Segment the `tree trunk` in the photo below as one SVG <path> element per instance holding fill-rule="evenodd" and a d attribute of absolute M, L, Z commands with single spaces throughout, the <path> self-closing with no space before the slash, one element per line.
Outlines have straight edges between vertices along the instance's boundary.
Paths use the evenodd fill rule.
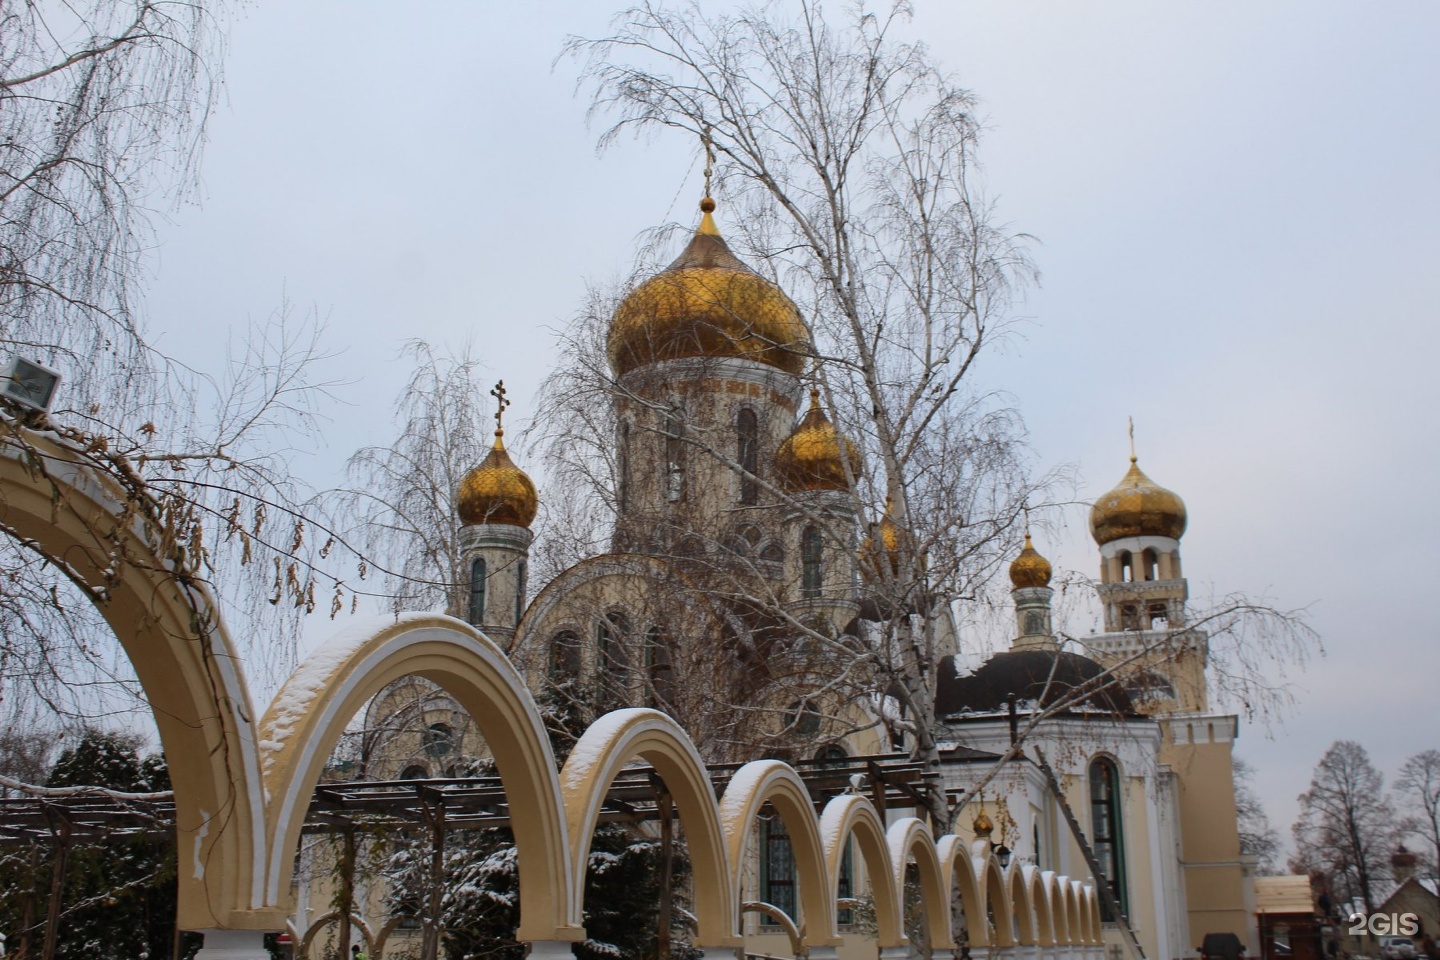
<path fill-rule="evenodd" d="M 657 960 L 670 960 L 672 950 L 671 943 L 671 931 L 673 911 L 673 843 L 672 798 L 662 782 L 656 785 L 657 814 L 659 818 L 661 852 L 659 886 L 659 900 L 656 948 Z"/>
<path fill-rule="evenodd" d="M 53 960 L 57 948 L 58 932 L 63 896 L 63 888 L 69 852 L 70 825 L 62 813 L 47 811 L 56 841 L 55 859 L 53 863 L 42 956 L 44 960 Z"/>
<path fill-rule="evenodd" d="M 438 960 L 444 887 L 445 812 L 443 801 L 437 801 L 433 807 L 428 807 L 431 826 L 431 856 L 420 960 Z"/>
<path fill-rule="evenodd" d="M 335 907 L 339 914 L 338 923 L 338 944 L 339 960 L 350 960 L 351 918 L 354 907 L 354 885 L 356 850 L 356 843 L 353 827 L 348 827 L 341 832 L 342 851 L 338 866 L 339 876 Z"/>

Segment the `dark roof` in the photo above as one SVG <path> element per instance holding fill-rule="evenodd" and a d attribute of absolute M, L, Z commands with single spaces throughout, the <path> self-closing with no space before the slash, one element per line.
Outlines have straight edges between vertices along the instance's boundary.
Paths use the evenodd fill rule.
<path fill-rule="evenodd" d="M 1030 650 L 1001 653 L 993 657 L 972 674 L 958 677 L 953 657 L 946 657 L 940 662 L 936 692 L 936 715 L 941 718 L 965 713 L 993 713 L 1007 710 L 1007 697 L 1014 695 L 1022 712 L 1052 705 L 1081 691 L 1082 699 L 1067 707 L 1067 711 L 1100 711 L 1114 715 L 1133 715 L 1135 711 L 1128 695 L 1095 661 L 1074 653 Z"/>

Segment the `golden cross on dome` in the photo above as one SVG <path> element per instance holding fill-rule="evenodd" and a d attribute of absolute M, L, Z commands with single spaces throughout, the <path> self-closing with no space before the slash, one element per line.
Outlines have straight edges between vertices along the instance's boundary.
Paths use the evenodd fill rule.
<path fill-rule="evenodd" d="M 1133 464 L 1137 461 L 1135 446 L 1135 440 L 1133 416 L 1128 418 L 1129 425 L 1130 459 Z"/>
<path fill-rule="evenodd" d="M 710 135 L 710 127 L 707 123 L 702 129 L 701 137 L 706 157 L 706 164 L 703 170 L 704 182 L 704 196 L 707 198 L 711 196 L 711 190 L 714 156 L 713 142 Z"/>
<path fill-rule="evenodd" d="M 503 434 L 503 418 L 504 410 L 512 403 L 506 396 L 507 392 L 502 379 L 490 392 L 491 396 L 495 397 L 497 401 L 497 410 L 495 414 L 497 436 Z"/>

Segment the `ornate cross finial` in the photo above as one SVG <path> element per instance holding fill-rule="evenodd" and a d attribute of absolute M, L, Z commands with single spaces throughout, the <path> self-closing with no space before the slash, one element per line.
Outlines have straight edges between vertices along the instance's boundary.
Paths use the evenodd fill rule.
<path fill-rule="evenodd" d="M 706 157 L 706 163 L 703 170 L 704 182 L 704 197 L 709 198 L 711 194 L 714 154 L 713 142 L 710 135 L 710 126 L 706 123 L 702 128 L 701 138 Z"/>
<path fill-rule="evenodd" d="M 507 392 L 502 379 L 490 392 L 491 396 L 497 399 L 497 409 L 495 415 L 497 436 L 503 435 L 503 416 L 505 409 L 512 403 L 506 396 Z"/>
<path fill-rule="evenodd" d="M 1022 511 L 1024 519 L 1025 535 L 1028 541 L 1031 534 L 1030 521 L 1028 507 L 1028 499 L 1022 502 Z"/>
<path fill-rule="evenodd" d="M 1133 464 L 1137 461 L 1135 442 L 1133 416 L 1128 418 L 1129 425 L 1130 459 Z"/>

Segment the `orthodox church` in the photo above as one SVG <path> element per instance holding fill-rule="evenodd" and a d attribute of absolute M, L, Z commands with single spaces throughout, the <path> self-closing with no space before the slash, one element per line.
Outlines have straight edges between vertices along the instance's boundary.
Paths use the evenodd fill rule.
<path fill-rule="evenodd" d="M 906 746 L 883 721 L 884 699 L 837 699 L 834 676 L 850 667 L 796 635 L 795 625 L 843 639 L 881 616 L 868 585 L 904 535 L 889 515 L 865 529 L 852 492 L 861 467 L 858 450 L 835 428 L 807 371 L 811 351 L 807 325 L 790 297 L 731 253 L 705 199 L 699 226 L 678 259 L 623 298 L 608 328 L 615 448 L 614 530 L 610 550 L 572 566 L 531 595 L 527 569 L 539 499 L 535 485 L 506 452 L 500 428 L 489 456 L 465 475 L 455 495 L 468 589 L 467 619 L 506 647 L 541 699 L 593 715 L 620 706 L 652 706 L 676 716 L 713 763 L 777 755 L 792 761 L 881 754 Z M 954 655 L 935 663 L 943 783 L 952 796 L 968 796 L 959 834 L 976 818 L 990 826 L 1008 855 L 1072 877 L 1106 879 L 1147 958 L 1190 956 L 1206 932 L 1237 932 L 1257 951 L 1249 907 L 1253 860 L 1239 848 L 1231 755 L 1238 718 L 1211 710 L 1206 693 L 1207 635 L 1188 625 L 1179 545 L 1188 520 L 1181 497 L 1151 481 L 1132 458 L 1128 473 L 1094 503 L 1089 523 L 1099 550 L 1104 630 L 1098 635 L 1062 644 L 1051 626 L 1051 567 L 1027 536 L 1009 568 L 1015 609 L 1014 641 L 972 673 L 958 671 Z M 783 834 L 761 835 L 749 897 L 793 906 L 794 875 Z M 777 929 L 751 917 L 746 950 L 760 954 L 786 953 Z M 1122 943 L 1118 916 L 1106 914 L 1109 942 Z M 866 956 L 858 940 L 841 953 Z M 443 774 L 416 766 L 408 775 Z"/>

